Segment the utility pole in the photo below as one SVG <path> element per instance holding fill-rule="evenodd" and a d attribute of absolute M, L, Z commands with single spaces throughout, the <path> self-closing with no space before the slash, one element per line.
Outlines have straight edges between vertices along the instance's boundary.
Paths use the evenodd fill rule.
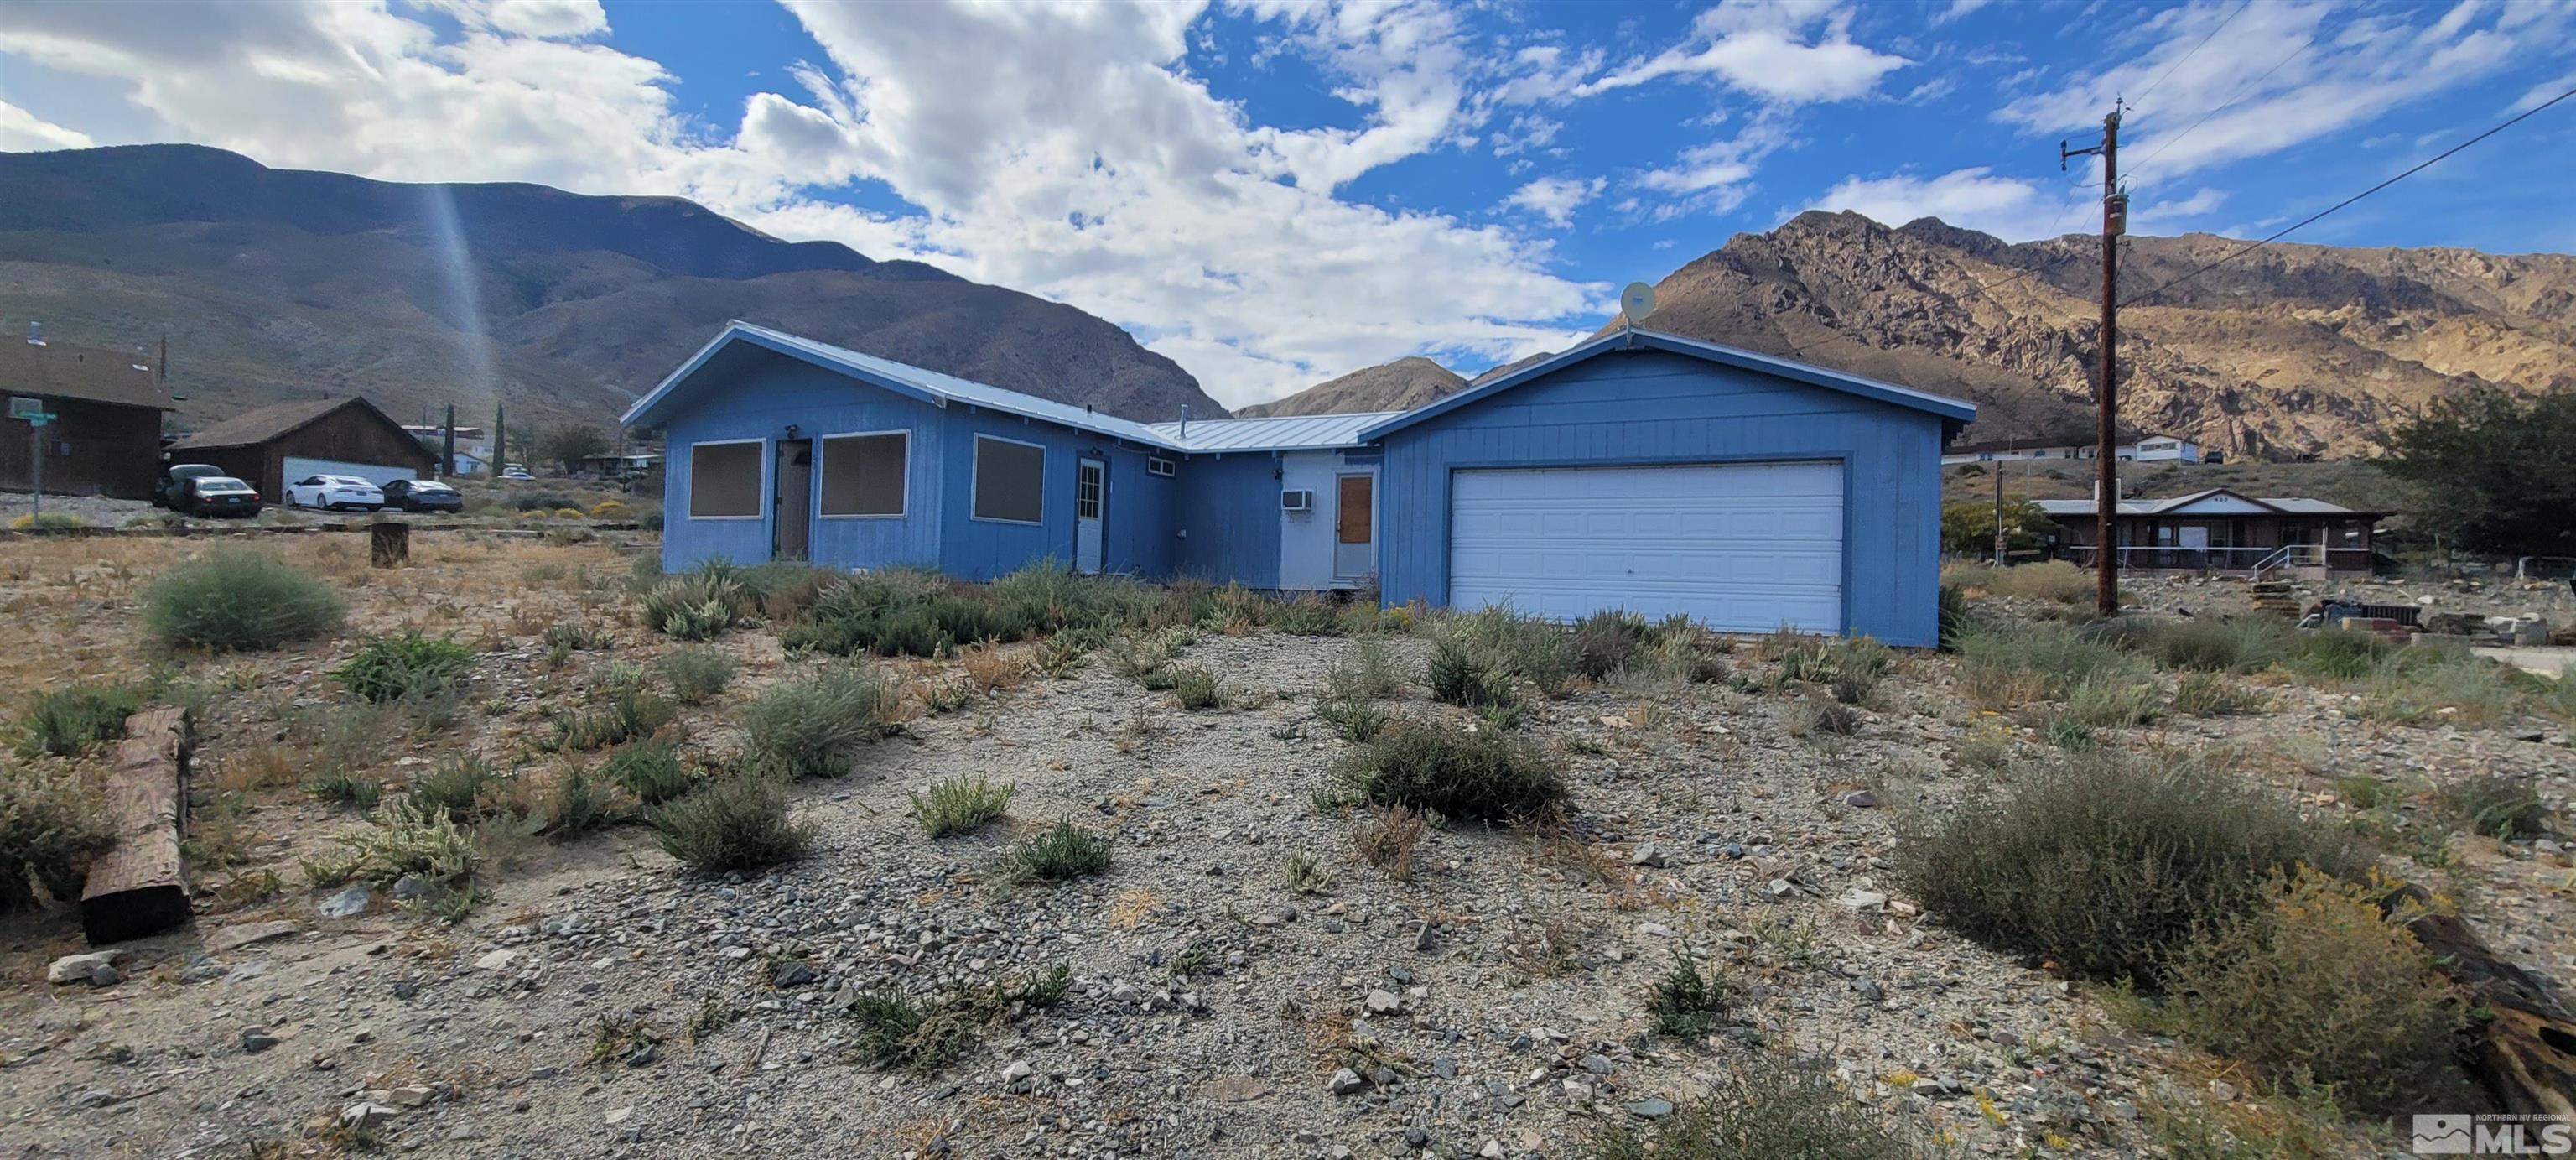
<path fill-rule="evenodd" d="M 496 401 L 494 416 L 492 469 L 495 479 L 507 469 L 507 451 L 505 417 L 505 407 Z"/>
<path fill-rule="evenodd" d="M 2003 461 L 1997 460 L 1994 465 L 1994 496 L 1993 500 L 1995 529 L 1994 542 L 1994 565 L 1999 568 L 2007 565 L 2007 538 L 2004 519 Z"/>
<path fill-rule="evenodd" d="M 438 477 L 444 479 L 454 474 L 456 450 L 455 417 L 455 405 L 451 402 L 446 405 L 442 436 L 442 449 Z"/>
<path fill-rule="evenodd" d="M 2097 473 L 2096 496 L 2097 526 L 2097 615 L 2107 618 L 2118 614 L 2118 551 L 2116 541 L 2116 510 L 2119 499 L 2116 448 L 2117 253 L 2120 236 L 2125 232 L 2126 197 L 2117 184 L 2117 137 L 2122 115 L 2118 100 L 2104 120 L 2102 141 L 2097 147 L 2071 150 L 2061 141 L 2061 170 L 2074 156 L 2099 155 L 2103 163 L 2102 279 L 2100 309 L 2100 366 L 2097 393 Z"/>

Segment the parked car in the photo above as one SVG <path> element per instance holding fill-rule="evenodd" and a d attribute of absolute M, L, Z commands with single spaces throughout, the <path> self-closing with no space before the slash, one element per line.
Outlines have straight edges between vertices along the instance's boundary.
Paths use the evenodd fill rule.
<path fill-rule="evenodd" d="M 189 481 L 195 478 L 224 476 L 223 468 L 206 464 L 166 464 L 157 477 L 149 501 L 155 506 L 178 510 L 177 500 L 181 498 Z"/>
<path fill-rule="evenodd" d="M 258 515 L 264 505 L 261 495 L 247 483 L 237 478 L 220 475 L 201 475 L 187 478 L 169 506 L 184 514 L 205 517 L 249 517 Z"/>
<path fill-rule="evenodd" d="M 377 484 L 363 478 L 343 475 L 313 475 L 287 485 L 287 500 L 290 506 L 327 509 L 376 511 L 385 506 L 386 498 Z"/>
<path fill-rule="evenodd" d="M 533 480 L 534 476 L 522 465 L 512 464 L 506 466 L 499 477 L 500 479 L 522 481 Z"/>
<path fill-rule="evenodd" d="M 462 494 L 446 483 L 432 480 L 398 480 L 386 482 L 381 489 L 386 504 L 408 512 L 461 512 L 464 506 Z"/>

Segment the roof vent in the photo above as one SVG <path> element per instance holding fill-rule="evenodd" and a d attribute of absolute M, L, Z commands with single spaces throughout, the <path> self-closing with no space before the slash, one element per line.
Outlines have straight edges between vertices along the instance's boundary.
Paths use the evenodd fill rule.
<path fill-rule="evenodd" d="M 1178 437 L 1186 440 L 1189 417 L 1189 407 L 1184 403 L 1180 409 L 1180 415 L 1178 427 Z"/>

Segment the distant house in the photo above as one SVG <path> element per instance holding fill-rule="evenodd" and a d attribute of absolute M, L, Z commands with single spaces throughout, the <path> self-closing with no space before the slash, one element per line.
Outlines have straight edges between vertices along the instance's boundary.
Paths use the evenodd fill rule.
<path fill-rule="evenodd" d="M 456 462 L 450 465 L 446 475 L 473 475 L 488 472 L 492 450 L 491 439 L 486 429 L 478 426 L 459 425 L 454 430 Z M 405 424 L 402 428 L 435 454 L 445 446 L 446 428 L 436 424 Z"/>
<path fill-rule="evenodd" d="M 577 470 L 584 474 L 611 479 L 626 479 L 642 477 L 660 469 L 664 457 L 658 453 L 631 453 L 627 454 L 603 454 L 583 457 L 577 464 Z"/>
<path fill-rule="evenodd" d="M 352 475 L 378 482 L 422 477 L 435 471 L 439 457 L 371 403 L 358 397 L 290 401 L 252 410 L 175 441 L 168 449 L 169 461 L 213 464 L 246 481 L 272 501 L 283 497 L 285 484 L 317 474 Z"/>
<path fill-rule="evenodd" d="M 0 417 L 0 488 L 25 492 L 35 486 L 34 455 L 43 456 L 43 486 L 48 493 L 101 495 L 130 499 L 149 498 L 155 476 L 164 415 L 173 408 L 157 370 L 136 354 L 31 339 L 0 342 L 0 394 L 27 401 L 53 417 L 32 440 L 29 421 Z"/>
<path fill-rule="evenodd" d="M 1941 458 L 1945 467 L 1963 464 L 2037 460 L 2097 459 L 2098 443 L 2088 435 L 2062 435 L 1968 443 L 1950 447 Z M 2120 461 L 2201 463 L 2205 458 L 2203 450 L 2196 442 L 2177 436 L 2152 433 L 2129 433 L 2114 448 Z"/>
<path fill-rule="evenodd" d="M 627 426 L 665 430 L 665 568 L 799 558 L 839 570 L 919 565 L 982 581 L 1052 557 L 1081 572 L 1200 578 L 1270 591 L 1374 591 L 1382 601 L 1471 608 L 1499 605 L 1562 621 L 1616 608 L 1652 617 L 1685 616 L 1718 631 L 1869 635 L 1898 646 L 1932 646 L 1937 624 L 1941 446 L 1977 413 L 1965 402 L 1747 351 L 1644 330 L 1613 332 L 1406 412 L 1143 423 L 735 322 L 627 412 Z"/>
<path fill-rule="evenodd" d="M 2378 557 L 2373 543 L 2378 519 L 2392 513 L 2356 510 L 2312 498 L 2252 498 L 2221 488 L 2171 498 L 2122 500 L 2114 511 L 2121 566 L 2125 569 L 2246 572 L 2287 567 L 2332 573 L 2367 573 Z M 2038 505 L 2059 527 L 2059 555 L 2090 567 L 2096 555 L 2097 507 L 2093 500 L 2037 500 Z"/>

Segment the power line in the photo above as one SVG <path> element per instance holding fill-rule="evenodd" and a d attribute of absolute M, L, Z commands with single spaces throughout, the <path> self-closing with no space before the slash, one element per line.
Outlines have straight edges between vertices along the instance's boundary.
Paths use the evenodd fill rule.
<path fill-rule="evenodd" d="M 2232 12 L 2162 74 L 2137 98 L 2141 102 L 2202 48 L 2252 5 L 2253 0 L 2247 0 Z"/>
<path fill-rule="evenodd" d="M 2576 87 L 2566 91 L 2478 134 L 2414 166 L 2255 242 L 2250 243 L 2141 294 L 2125 300 L 2124 304 L 2144 301 L 2191 280 L 2216 267 L 2272 242 L 2399 182 L 2546 109 L 2576 96 Z"/>

